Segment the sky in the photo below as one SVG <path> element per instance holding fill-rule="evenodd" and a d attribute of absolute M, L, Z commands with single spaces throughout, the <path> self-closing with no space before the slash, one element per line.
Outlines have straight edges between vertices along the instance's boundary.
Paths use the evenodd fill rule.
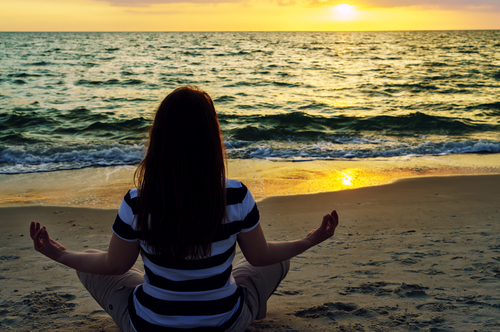
<path fill-rule="evenodd" d="M 365 31 L 408 30 L 451 30 L 500 29 L 500 0 L 339 0 L 145 0 L 0 0 L 0 31 Z"/>

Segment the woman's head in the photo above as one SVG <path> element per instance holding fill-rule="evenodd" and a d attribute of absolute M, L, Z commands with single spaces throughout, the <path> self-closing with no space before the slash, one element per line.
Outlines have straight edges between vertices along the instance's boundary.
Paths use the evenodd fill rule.
<path fill-rule="evenodd" d="M 178 166 L 183 168 L 179 171 L 194 169 L 198 172 L 201 165 L 208 167 L 224 162 L 224 147 L 219 124 L 212 100 L 208 94 L 197 87 L 186 86 L 177 89 L 170 93 L 162 102 L 157 110 L 151 130 L 148 145 L 148 157 L 154 159 L 157 167 L 163 171 L 165 167 Z"/>
<path fill-rule="evenodd" d="M 157 251 L 178 258 L 184 258 L 195 250 L 194 256 L 204 256 L 210 251 L 211 237 L 225 216 L 225 154 L 223 140 L 213 102 L 207 93 L 195 87 L 188 86 L 175 89 L 161 103 L 157 111 L 150 131 L 146 155 L 136 171 L 136 183 L 139 189 L 139 224 L 146 239 Z M 145 227 L 149 213 L 152 218 L 152 227 Z"/>

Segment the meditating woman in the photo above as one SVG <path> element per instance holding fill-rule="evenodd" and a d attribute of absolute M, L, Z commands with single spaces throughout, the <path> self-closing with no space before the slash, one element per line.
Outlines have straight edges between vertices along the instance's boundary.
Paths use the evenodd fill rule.
<path fill-rule="evenodd" d="M 325 215 L 320 226 L 298 241 L 266 242 L 260 223 L 260 215 L 252 195 L 240 181 L 226 179 L 226 168 L 224 142 L 213 103 L 208 94 L 198 88 L 187 86 L 176 89 L 165 98 L 157 110 L 149 135 L 146 154 L 135 173 L 136 187 L 125 195 L 112 228 L 113 232 L 107 252 L 92 250 L 81 252 L 71 252 L 49 237 L 47 229 L 32 221 L 30 231 L 36 250 L 58 262 L 75 269 L 82 283 L 103 309 L 107 311 L 122 331 L 244 331 L 254 320 L 265 317 L 267 300 L 288 272 L 289 259 L 333 236 L 338 220 L 336 212 Z M 245 258 L 232 266 L 237 242 Z M 140 252 L 144 265 L 144 272 L 133 268 Z"/>

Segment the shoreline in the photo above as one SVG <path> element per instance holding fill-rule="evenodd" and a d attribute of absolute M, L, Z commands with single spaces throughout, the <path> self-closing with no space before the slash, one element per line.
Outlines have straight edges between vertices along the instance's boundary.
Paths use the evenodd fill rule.
<path fill-rule="evenodd" d="M 323 193 L 389 184 L 401 179 L 441 176 L 500 174 L 500 154 L 472 154 L 461 155 L 433 156 L 403 159 L 378 160 L 320 161 L 286 162 L 259 160 L 229 159 L 227 177 L 242 181 L 252 192 L 257 202 L 270 197 Z M 66 206 L 100 208 L 117 208 L 126 192 L 133 187 L 134 166 L 114 166 L 50 172 L 17 174 L 11 175 L 0 174 L 0 207 L 15 206 Z"/>
<path fill-rule="evenodd" d="M 325 193 L 274 197 L 267 198 L 258 203 L 263 227 L 268 240 L 288 240 L 304 236 L 311 229 L 318 226 L 322 216 L 333 208 L 339 212 L 340 224 L 333 239 L 294 258 L 288 276 L 269 300 L 267 318 L 253 323 L 248 330 L 253 332 L 284 331 L 406 331 L 410 329 L 467 331 L 471 330 L 494 331 L 499 329 L 500 297 L 490 291 L 500 286 L 500 175 L 423 177 L 400 180 L 390 184 Z M 106 249 L 111 235 L 111 228 L 117 209 L 104 209 L 69 207 L 25 206 L 0 208 L 3 232 L 0 236 L 1 281 L 0 326 L 7 331 L 62 331 L 73 330 L 77 332 L 104 331 L 117 332 L 116 326 L 84 289 L 71 269 L 50 261 L 33 250 L 29 234 L 29 221 L 36 220 L 46 225 L 51 235 L 71 250 Z M 139 260 L 136 266 L 143 269 Z"/>

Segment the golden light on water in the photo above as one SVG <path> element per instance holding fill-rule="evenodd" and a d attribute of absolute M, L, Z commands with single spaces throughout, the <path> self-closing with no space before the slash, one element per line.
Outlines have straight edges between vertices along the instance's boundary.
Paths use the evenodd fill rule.
<path fill-rule="evenodd" d="M 291 164 L 266 169 L 256 170 L 255 176 L 248 176 L 248 174 L 233 177 L 243 182 L 251 191 L 255 199 L 260 200 L 267 197 L 317 193 L 353 189 L 368 186 L 374 186 L 389 183 L 394 179 L 394 173 L 383 173 L 373 170 L 358 168 L 345 168 L 341 170 L 330 170 L 322 169 L 321 165 L 316 169 L 308 167 L 315 163 L 308 165 L 302 164 L 297 166 Z"/>
<path fill-rule="evenodd" d="M 317 184 L 316 192 L 330 191 L 334 191 L 378 185 L 389 183 L 393 179 L 393 175 L 383 172 L 377 172 L 373 170 L 358 168 L 347 168 L 342 170 L 330 172 L 326 174 L 324 179 Z"/>
<path fill-rule="evenodd" d="M 340 173 L 342 177 L 341 176 L 341 181 L 343 185 L 348 186 L 352 186 L 352 182 L 353 178 L 352 175 L 351 175 L 347 173 L 351 173 L 351 170 L 347 170 Z"/>
<path fill-rule="evenodd" d="M 499 174 L 500 157 L 497 153 L 490 155 L 454 155 L 432 159 L 415 159 L 400 161 L 314 161 L 297 163 L 239 159 L 230 159 L 228 176 L 241 181 L 247 186 L 257 200 L 261 200 L 267 197 L 308 194 L 343 190 L 387 184 L 398 179 L 421 176 L 438 176 L 484 174 Z M 33 205 L 60 206 L 72 206 L 117 209 L 125 193 L 134 186 L 132 182 L 134 167 L 102 168 L 88 168 L 77 170 L 10 175 L 0 174 L 0 206 Z"/>
<path fill-rule="evenodd" d="M 322 100 L 320 101 L 330 106 L 338 108 L 352 107 L 356 105 L 355 101 L 349 100 L 339 100 L 332 99 L 328 100 Z"/>
<path fill-rule="evenodd" d="M 408 171 L 399 172 L 399 175 L 392 172 L 381 172 L 373 169 L 359 168 L 345 168 L 337 170 L 317 169 L 310 168 L 306 165 L 292 166 L 288 165 L 283 167 L 278 167 L 273 169 L 261 170 L 259 176 L 250 178 L 246 177 L 235 177 L 247 185 L 256 199 L 260 200 L 267 197 L 318 193 L 335 191 L 387 184 L 398 178 L 407 176 L 412 173 Z"/>
<path fill-rule="evenodd" d="M 309 194 L 353 189 L 388 184 L 399 179 L 421 176 L 439 176 L 477 174 L 484 174 L 495 171 L 489 167 L 482 168 L 465 166 L 465 161 L 459 168 L 452 157 L 443 158 L 439 160 L 426 160 L 416 159 L 408 161 L 316 161 L 296 163 L 284 162 L 273 162 L 242 160 L 230 160 L 229 177 L 237 179 L 245 183 L 257 200 L 261 200 L 267 197 Z M 494 161 L 498 161 L 498 156 L 493 156 Z M 482 156 L 484 162 L 488 159 Z"/>

